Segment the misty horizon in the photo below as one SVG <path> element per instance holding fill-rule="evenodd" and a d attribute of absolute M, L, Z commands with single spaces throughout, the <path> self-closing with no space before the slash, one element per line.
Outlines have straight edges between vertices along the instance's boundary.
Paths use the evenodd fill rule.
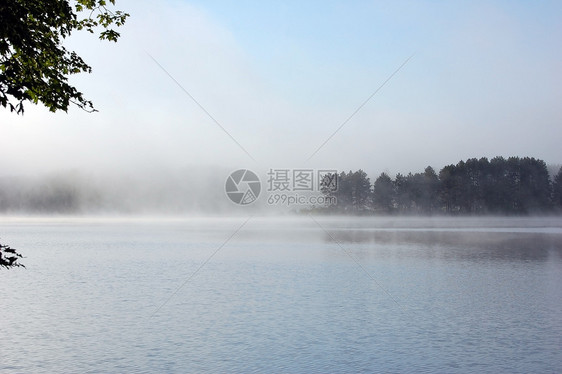
<path fill-rule="evenodd" d="M 128 170 L 109 172 L 98 172 L 83 170 L 72 170 L 48 173 L 33 176 L 19 175 L 0 175 L 0 214 L 41 214 L 101 215 L 108 214 L 140 215 L 245 214 L 249 213 L 272 214 L 292 214 L 309 211 L 315 205 L 309 204 L 271 204 L 267 204 L 267 194 L 265 190 L 268 183 L 268 175 L 273 169 L 254 169 L 258 174 L 263 192 L 257 203 L 242 207 L 229 200 L 225 191 L 226 178 L 233 171 L 224 167 L 207 168 L 200 166 L 188 166 L 177 169 L 160 169 Z M 362 211 L 343 211 L 345 199 L 341 199 L 333 211 L 328 210 L 323 213 L 356 214 Z M 403 211 L 402 214 L 447 214 L 442 208 L 429 211 Z M 551 165 L 548 169 L 551 184 L 560 169 L 555 165 Z M 373 185 L 380 175 L 365 175 L 370 184 L 370 194 L 373 194 Z M 424 170 L 418 170 L 402 174 L 398 173 L 390 178 L 402 175 L 406 177 Z M 557 211 L 546 211 L 541 209 L 530 213 L 539 214 L 541 212 L 551 214 Z M 500 211 L 478 213 L 493 214 L 504 214 Z M 295 195 L 294 191 L 287 191 L 286 195 Z M 388 214 L 385 210 L 377 214 Z M 269 197 L 276 191 L 269 191 Z M 336 172 L 345 174 L 346 170 Z"/>

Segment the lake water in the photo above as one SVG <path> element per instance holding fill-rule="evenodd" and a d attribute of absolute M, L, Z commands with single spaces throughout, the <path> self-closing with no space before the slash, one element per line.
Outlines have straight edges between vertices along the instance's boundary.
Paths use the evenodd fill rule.
<path fill-rule="evenodd" d="M 326 218 L 305 216 L 297 218 L 187 218 L 183 219 L 33 218 L 0 218 L 0 241 L 23 252 L 26 269 L 0 270 L 2 293 L 0 327 L 0 372 L 5 373 L 350 373 L 531 373 L 556 373 L 562 369 L 562 218 Z"/>

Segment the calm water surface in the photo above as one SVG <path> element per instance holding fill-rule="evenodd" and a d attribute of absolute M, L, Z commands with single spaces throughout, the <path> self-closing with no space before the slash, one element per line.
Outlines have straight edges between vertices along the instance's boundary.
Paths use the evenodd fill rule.
<path fill-rule="evenodd" d="M 224 372 L 311 373 L 386 372 L 499 373 L 560 372 L 562 358 L 562 219 L 512 218 L 352 218 L 252 218 L 237 232 L 245 218 L 129 219 L 29 219 L 0 217 L 1 241 L 21 250 L 27 269 L 1 270 L 2 290 L 0 329 L 0 373 L 215 373 Z"/>

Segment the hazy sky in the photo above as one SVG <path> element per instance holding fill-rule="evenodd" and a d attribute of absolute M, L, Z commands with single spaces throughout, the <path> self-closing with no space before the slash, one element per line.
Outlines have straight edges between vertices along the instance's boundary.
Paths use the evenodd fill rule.
<path fill-rule="evenodd" d="M 552 164 L 562 163 L 562 2 L 496 1 L 306 1 L 160 1 L 118 0 L 117 6 L 132 14 L 117 44 L 101 42 L 91 35 L 75 35 L 67 44 L 78 51 L 93 68 L 93 74 L 74 77 L 73 81 L 101 112 L 90 115 L 73 106 L 67 113 L 50 113 L 45 109 L 28 104 L 23 117 L 0 110 L 0 174 L 23 174 L 67 169 L 124 170 L 221 165 L 230 168 L 309 167 L 314 168 L 363 169 L 370 174 L 422 171 L 427 164 L 438 168 L 470 157 L 533 156 Z M 413 53 L 412 59 L 307 163 L 306 159 Z M 257 161 L 252 161 L 149 57 L 154 57 Z"/>

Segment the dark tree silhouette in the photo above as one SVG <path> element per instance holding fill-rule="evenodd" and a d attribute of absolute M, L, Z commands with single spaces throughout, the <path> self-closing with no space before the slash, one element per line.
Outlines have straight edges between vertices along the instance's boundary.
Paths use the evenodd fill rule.
<path fill-rule="evenodd" d="M 335 210 L 339 212 L 348 212 L 351 210 L 352 202 L 352 186 L 350 181 L 352 172 L 347 173 L 342 171 L 338 176 L 338 187 L 337 191 L 334 191 L 333 194 L 337 199 L 337 205 L 332 207 L 331 206 L 331 210 Z"/>
<path fill-rule="evenodd" d="M 19 259 L 22 258 L 22 254 L 17 253 L 17 251 L 9 246 L 0 244 L 0 267 L 8 268 L 19 267 L 25 267 L 23 264 L 19 263 Z"/>
<path fill-rule="evenodd" d="M 385 172 L 377 178 L 373 185 L 370 204 L 368 195 L 370 190 L 369 179 L 362 170 L 347 173 L 343 172 L 339 175 L 340 189 L 337 193 L 338 207 L 329 209 L 333 211 L 358 213 L 362 212 L 431 214 L 437 212 L 452 214 L 523 214 L 548 212 L 554 209 L 562 211 L 562 167 L 551 185 L 547 167 L 544 161 L 528 157 L 511 157 L 507 159 L 499 156 L 489 160 L 485 158 L 473 158 L 443 167 L 437 176 L 433 168 L 428 167 L 421 173 L 403 175 L 398 173 L 393 181 Z"/>
<path fill-rule="evenodd" d="M 560 210 L 562 210 L 562 167 L 561 167 L 558 172 L 554 179 L 553 184 L 552 202 L 555 209 Z"/>
<path fill-rule="evenodd" d="M 349 173 L 341 172 L 338 176 L 338 191 L 322 190 L 325 195 L 335 196 L 337 199 L 337 205 L 329 208 L 328 210 L 344 213 L 350 213 L 355 214 L 369 211 L 371 206 L 371 186 L 370 181 L 365 172 L 361 170 L 354 172 L 349 170 Z"/>
<path fill-rule="evenodd" d="M 376 211 L 381 211 L 385 213 L 391 213 L 394 209 L 395 194 L 393 180 L 385 173 L 381 173 L 381 175 L 375 180 L 373 188 L 373 206 Z"/>
<path fill-rule="evenodd" d="M 52 0 L 48 1 L 28 0 L 1 0 L 0 5 L 0 105 L 23 115 L 25 102 L 41 103 L 54 112 L 58 110 L 67 111 L 69 104 L 73 103 L 88 111 L 95 111 L 93 103 L 85 98 L 82 93 L 67 82 L 70 75 L 85 72 L 91 72 L 91 68 L 76 52 L 67 50 L 62 43 L 74 30 L 83 30 L 92 33 L 100 27 L 99 38 L 103 40 L 117 41 L 119 34 L 111 26 L 122 26 L 129 15 L 125 12 L 108 10 L 108 3 L 114 4 L 116 0 Z"/>
<path fill-rule="evenodd" d="M 456 207 L 455 190 L 456 192 L 456 182 L 454 177 L 455 171 L 455 165 L 448 165 L 441 169 L 439 175 L 440 185 L 439 194 L 439 198 L 444 209 L 445 213 L 450 213 L 454 211 Z"/>
<path fill-rule="evenodd" d="M 423 177 L 423 181 L 424 185 L 423 190 L 423 198 L 422 202 L 423 206 L 423 211 L 426 213 L 432 213 L 439 209 L 439 203 L 438 199 L 439 189 L 439 179 L 434 169 L 430 165 L 424 170 Z"/>
<path fill-rule="evenodd" d="M 410 178 L 399 173 L 396 176 L 394 181 L 395 197 L 395 201 L 398 212 L 402 213 L 410 211 L 412 204 L 412 193 L 410 183 Z"/>
<path fill-rule="evenodd" d="M 363 170 L 359 169 L 359 170 L 355 172 L 348 176 L 350 187 L 351 185 L 351 200 L 353 212 L 354 211 L 358 213 L 365 212 L 369 210 L 371 205 L 371 197 L 372 193 L 370 180 L 367 175 Z"/>

